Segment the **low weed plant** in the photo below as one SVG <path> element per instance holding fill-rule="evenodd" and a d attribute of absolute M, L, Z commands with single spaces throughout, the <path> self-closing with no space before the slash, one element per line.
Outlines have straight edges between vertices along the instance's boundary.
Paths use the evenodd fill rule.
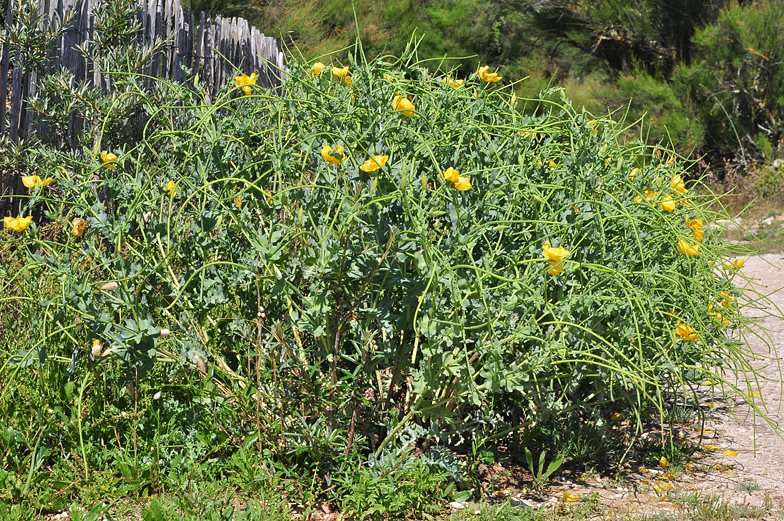
<path fill-rule="evenodd" d="M 684 164 L 668 149 L 618 141 L 623 125 L 576 109 L 554 89 L 539 99 L 517 100 L 486 67 L 462 81 L 417 59 L 415 44 L 401 58 L 366 58 L 358 44 L 347 64 L 291 64 L 280 93 L 264 90 L 240 75 L 210 100 L 194 85 L 159 82 L 148 90 L 135 72 L 117 68 L 112 89 L 135 105 L 109 104 L 75 146 L 33 134 L 10 160 L 23 167 L 28 192 L 17 215 L 4 216 L 2 269 L 4 336 L 0 401 L 8 419 L 0 433 L 2 499 L 18 502 L 45 488 L 42 504 L 90 490 L 95 500 L 121 489 L 127 496 L 194 490 L 193 480 L 218 480 L 234 490 L 272 487 L 304 505 L 325 497 L 359 516 L 431 510 L 420 481 L 449 494 L 440 481 L 463 479 L 466 452 L 578 410 L 602 410 L 619 401 L 632 413 L 652 404 L 664 414 L 666 396 L 750 368 L 740 337 L 750 324 L 739 313 L 743 299 L 733 283 L 741 267 L 726 260 L 727 250 L 705 224 L 716 217 L 706 210 L 711 202 L 683 183 Z M 79 106 L 85 99 L 61 93 L 50 102 Z"/>

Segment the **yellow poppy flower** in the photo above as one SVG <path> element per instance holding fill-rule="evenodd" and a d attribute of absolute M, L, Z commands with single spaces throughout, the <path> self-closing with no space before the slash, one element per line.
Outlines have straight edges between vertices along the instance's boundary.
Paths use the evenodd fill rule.
<path fill-rule="evenodd" d="M 105 152 L 101 154 L 101 158 L 104 163 L 104 167 L 112 169 L 116 169 L 116 165 L 112 164 L 117 162 L 118 158 L 116 155 L 110 152 Z"/>
<path fill-rule="evenodd" d="M 654 198 L 658 196 L 661 193 L 659 192 L 653 192 L 649 190 L 645 190 L 646 199 L 649 201 Z"/>
<path fill-rule="evenodd" d="M 393 99 L 393 103 L 392 104 L 394 109 L 401 112 L 404 116 L 411 117 L 415 114 L 415 107 L 413 103 L 409 100 L 397 94 Z"/>
<path fill-rule="evenodd" d="M 660 205 L 665 211 L 670 212 L 674 211 L 675 207 L 676 207 L 676 203 L 669 194 L 665 194 L 662 199 Z"/>
<path fill-rule="evenodd" d="M 5 217 L 4 220 L 5 227 L 13 230 L 20 233 L 29 227 L 32 219 L 32 215 L 27 217 L 18 217 L 14 218 L 10 217 Z"/>
<path fill-rule="evenodd" d="M 686 222 L 687 227 L 693 230 L 703 228 L 704 224 L 702 219 L 687 219 Z"/>
<path fill-rule="evenodd" d="M 551 170 L 555 169 L 557 165 L 554 161 L 550 160 L 548 165 L 548 169 Z"/>
<path fill-rule="evenodd" d="M 723 306 L 728 308 L 731 307 L 734 297 L 730 295 L 729 291 L 722 291 L 721 294 L 723 301 Z"/>
<path fill-rule="evenodd" d="M 619 422 L 624 421 L 625 417 L 624 413 L 616 412 L 611 415 L 610 420 L 615 422 Z"/>
<path fill-rule="evenodd" d="M 336 67 L 332 67 L 332 74 L 340 78 L 345 78 L 348 74 L 349 70 L 349 66 L 346 66 L 342 68 Z"/>
<path fill-rule="evenodd" d="M 166 183 L 164 187 L 164 191 L 168 192 L 170 197 L 176 197 L 177 193 L 176 191 L 176 187 L 174 182 L 170 180 Z"/>
<path fill-rule="evenodd" d="M 454 183 L 458 182 L 459 176 L 459 171 L 451 167 L 450 166 L 447 170 L 443 171 L 443 175 L 445 179 Z"/>
<path fill-rule="evenodd" d="M 348 87 L 352 87 L 353 82 L 351 76 L 345 76 L 343 79 L 346 86 Z M 353 99 L 352 100 L 353 102 Z"/>
<path fill-rule="evenodd" d="M 74 237 L 78 237 L 82 236 L 84 232 L 87 225 L 87 221 L 83 219 L 79 218 L 75 218 L 72 222 L 72 233 Z"/>
<path fill-rule="evenodd" d="M 452 80 L 454 79 L 448 77 L 444 77 L 442 81 L 447 85 L 454 88 L 458 88 L 462 86 L 464 84 L 464 80 L 460 79 L 461 80 Z"/>
<path fill-rule="evenodd" d="M 732 261 L 731 265 L 738 269 L 742 268 L 745 263 L 745 259 L 743 258 L 739 259 L 736 259 Z"/>
<path fill-rule="evenodd" d="M 502 78 L 496 74 L 498 73 L 491 73 L 487 72 L 490 66 L 485 66 L 478 69 L 478 74 L 481 79 L 487 82 L 496 82 Z"/>
<path fill-rule="evenodd" d="M 682 194 L 689 192 L 685 187 L 684 181 L 682 179 L 680 175 L 675 175 L 671 182 L 671 187 L 675 190 Z"/>
<path fill-rule="evenodd" d="M 679 322 L 676 328 L 675 333 L 676 336 L 680 336 L 686 340 L 695 340 L 700 338 L 698 334 L 689 325 L 683 324 Z"/>
<path fill-rule="evenodd" d="M 344 147 L 341 145 L 336 145 L 335 149 L 328 145 L 326 145 L 322 148 L 321 153 L 322 157 L 331 163 L 337 165 L 346 160 L 346 156 L 344 153 Z M 333 156 L 332 152 L 335 152 Z M 337 157 L 339 154 L 340 158 Z"/>
<path fill-rule="evenodd" d="M 590 129 L 592 134 L 596 134 L 598 131 L 598 126 L 596 120 L 589 120 L 591 121 L 587 122 L 586 127 Z"/>
<path fill-rule="evenodd" d="M 642 196 L 636 196 L 634 199 L 634 201 L 635 203 L 642 202 Z"/>
<path fill-rule="evenodd" d="M 693 247 L 687 243 L 681 238 L 678 242 L 678 247 L 680 252 L 684 254 L 691 255 L 699 255 L 698 248 L 699 250 L 699 245 L 695 244 Z"/>
<path fill-rule="evenodd" d="M 241 208 L 242 204 L 242 198 L 240 197 L 236 197 L 234 201 L 234 204 L 237 208 Z"/>
<path fill-rule="evenodd" d="M 53 178 L 47 178 L 46 180 L 42 180 L 39 176 L 35 175 L 30 176 L 22 176 L 22 180 L 25 187 L 32 188 L 36 186 L 43 187 L 48 185 L 53 182 Z"/>
<path fill-rule="evenodd" d="M 362 166 L 360 166 L 360 169 L 366 172 L 372 172 L 378 170 L 385 165 L 388 160 L 388 155 L 373 155 L 370 159 L 366 160 Z"/>
<path fill-rule="evenodd" d="M 554 248 L 551 247 L 549 241 L 546 241 L 543 246 L 543 254 L 551 263 L 547 272 L 552 275 L 558 275 L 562 270 L 564 266 L 563 261 L 570 253 L 569 251 L 562 247 Z"/>
<path fill-rule="evenodd" d="M 252 92 L 251 85 L 256 85 L 256 81 L 259 75 L 256 73 L 252 73 L 251 76 L 243 75 L 235 77 L 235 86 L 241 87 L 244 94 L 249 96 Z"/>
<path fill-rule="evenodd" d="M 320 62 L 316 62 L 311 68 L 307 69 L 307 73 L 311 75 L 320 75 L 325 66 L 324 64 Z"/>
<path fill-rule="evenodd" d="M 631 172 L 629 176 L 629 179 L 633 181 L 635 180 L 637 175 L 641 173 L 641 169 L 637 168 L 634 168 Z"/>
<path fill-rule="evenodd" d="M 471 187 L 470 180 L 467 178 L 462 176 L 457 178 L 459 179 L 453 183 L 456 189 L 463 191 L 469 190 Z"/>
<path fill-rule="evenodd" d="M 709 314 L 711 315 L 718 321 L 723 325 L 727 325 L 729 324 L 729 320 L 723 318 L 721 314 L 722 313 L 712 311 L 713 305 L 709 303 L 708 310 Z"/>
<path fill-rule="evenodd" d="M 704 230 L 700 229 L 693 229 L 692 231 L 696 242 L 700 242 L 703 241 L 704 235 Z"/>

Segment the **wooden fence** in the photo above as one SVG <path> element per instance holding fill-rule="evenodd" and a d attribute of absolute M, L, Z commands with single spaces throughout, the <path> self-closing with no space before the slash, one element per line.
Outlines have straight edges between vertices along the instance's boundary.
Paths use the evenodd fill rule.
<path fill-rule="evenodd" d="M 202 12 L 197 15 L 180 4 L 179 0 L 138 0 L 136 17 L 141 27 L 139 39 L 148 45 L 161 37 L 167 43 L 151 62 L 143 74 L 178 82 L 188 82 L 194 78 L 183 78 L 181 64 L 191 69 L 194 76 L 198 73 L 200 85 L 205 85 L 213 95 L 227 82 L 232 81 L 238 70 L 244 74 L 259 73 L 257 84 L 269 88 L 279 87 L 285 72 L 284 57 L 274 38 L 266 37 L 242 18 L 212 17 Z M 41 13 L 50 19 L 55 12 L 62 16 L 70 10 L 74 13 L 73 19 L 48 54 L 50 59 L 47 69 L 52 71 L 66 69 L 72 72 L 77 83 L 86 80 L 95 86 L 109 87 L 108 79 L 75 48 L 94 36 L 96 28 L 93 10 L 99 0 L 39 0 Z M 3 44 L 0 58 L 0 136 L 6 135 L 11 142 L 15 142 L 30 130 L 33 117 L 26 108 L 26 99 L 36 92 L 38 79 L 37 72 L 24 70 L 16 63 L 9 44 Z M 18 201 L 9 201 L 7 197 L 25 193 L 19 173 L 5 171 L 0 160 L 0 217 L 10 209 L 17 206 Z M 14 7 L 19 0 L 10 0 L 4 26 L 10 27 L 14 19 Z M 0 28 L 7 35 L 6 28 Z"/>

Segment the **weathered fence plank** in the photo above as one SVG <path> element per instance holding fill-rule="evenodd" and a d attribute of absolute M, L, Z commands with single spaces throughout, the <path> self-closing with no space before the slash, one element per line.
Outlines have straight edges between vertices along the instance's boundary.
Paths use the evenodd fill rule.
<path fill-rule="evenodd" d="M 192 85 L 197 74 L 200 88 L 207 88 L 208 103 L 227 82 L 232 82 L 236 74 L 259 74 L 258 85 L 270 88 L 279 88 L 285 69 L 284 58 L 274 39 L 265 36 L 243 18 L 212 17 L 204 12 L 195 13 L 183 7 L 180 0 L 138 0 L 136 17 L 140 25 L 140 42 L 151 46 L 160 39 L 165 42 L 163 49 L 156 53 L 142 72 L 150 77 L 142 81 L 145 88 L 153 88 L 156 78 Z M 20 52 L 13 50 L 9 44 L 3 44 L 0 53 L 0 135 L 14 142 L 27 135 L 35 123 L 35 115 L 26 109 L 28 97 L 37 91 L 41 79 L 48 74 L 62 70 L 70 71 L 72 76 L 70 88 L 77 88 L 83 81 L 108 92 L 112 87 L 112 71 L 102 71 L 99 65 L 84 55 L 83 51 L 91 52 L 89 39 L 95 36 L 96 27 L 94 8 L 99 0 L 39 0 L 39 9 L 50 21 L 53 16 L 64 17 L 73 12 L 73 19 L 48 51 L 48 68 L 40 71 L 22 69 L 20 65 Z M 18 211 L 23 189 L 21 174 L 10 169 L 8 164 L 0 161 L 0 217 Z M 71 146 L 76 146 L 78 134 L 92 124 L 83 120 L 75 113 L 70 116 L 66 138 Z M 14 19 L 14 8 L 20 0 L 10 0 L 5 22 L 9 28 Z M 192 72 L 188 75 L 183 74 L 183 66 Z M 7 27 L 1 27 L 0 32 L 7 35 Z M 12 81 L 9 89 L 9 70 Z"/>

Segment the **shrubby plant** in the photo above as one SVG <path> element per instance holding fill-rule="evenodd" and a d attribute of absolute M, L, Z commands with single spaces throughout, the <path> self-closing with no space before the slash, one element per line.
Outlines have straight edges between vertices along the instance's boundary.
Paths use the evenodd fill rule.
<path fill-rule="evenodd" d="M 458 82 L 449 72 L 430 71 L 411 48 L 401 58 L 364 59 L 358 46 L 356 58 L 333 67 L 292 63 L 280 96 L 256 86 L 252 77 L 238 77 L 209 102 L 197 88 L 160 82 L 150 91 L 131 74 L 113 74 L 115 89 L 140 102 L 145 114 L 131 117 L 123 104 L 107 104 L 89 134 L 95 141 L 74 151 L 45 144 L 27 152 L 39 159 L 29 166 L 30 194 L 16 220 L 42 207 L 56 229 L 45 236 L 38 223 L 6 222 L 13 246 L 25 254 L 25 270 L 4 275 L 15 284 L 33 284 L 42 275 L 57 280 L 57 290 L 36 298 L 37 308 L 28 324 L 34 341 L 15 363 L 67 361 L 67 373 L 80 376 L 79 403 L 92 375 L 116 365 L 124 383 L 138 384 L 158 369 L 175 377 L 188 367 L 213 378 L 223 397 L 242 409 L 246 420 L 232 426 L 257 445 L 270 469 L 305 467 L 324 480 L 353 461 L 363 464 L 363 479 L 384 489 L 401 485 L 391 477 L 422 473 L 421 465 L 407 461 L 415 447 L 434 472 L 460 478 L 461 466 L 455 454 L 537 423 L 551 422 L 571 411 L 623 403 L 635 410 L 652 403 L 663 411 L 668 393 L 692 390 L 703 379 L 749 368 L 739 335 L 747 326 L 738 309 L 740 297 L 732 282 L 740 267 L 728 263 L 722 240 L 707 228 L 709 202 L 683 183 L 683 163 L 666 148 L 650 152 L 643 143 L 618 143 L 619 123 L 577 110 L 554 89 L 537 100 L 516 100 L 486 67 Z M 92 427 L 77 422 L 85 472 L 91 467 L 84 445 Z M 142 140 L 123 125 L 140 125 Z M 238 443 L 223 437 L 221 448 Z"/>

